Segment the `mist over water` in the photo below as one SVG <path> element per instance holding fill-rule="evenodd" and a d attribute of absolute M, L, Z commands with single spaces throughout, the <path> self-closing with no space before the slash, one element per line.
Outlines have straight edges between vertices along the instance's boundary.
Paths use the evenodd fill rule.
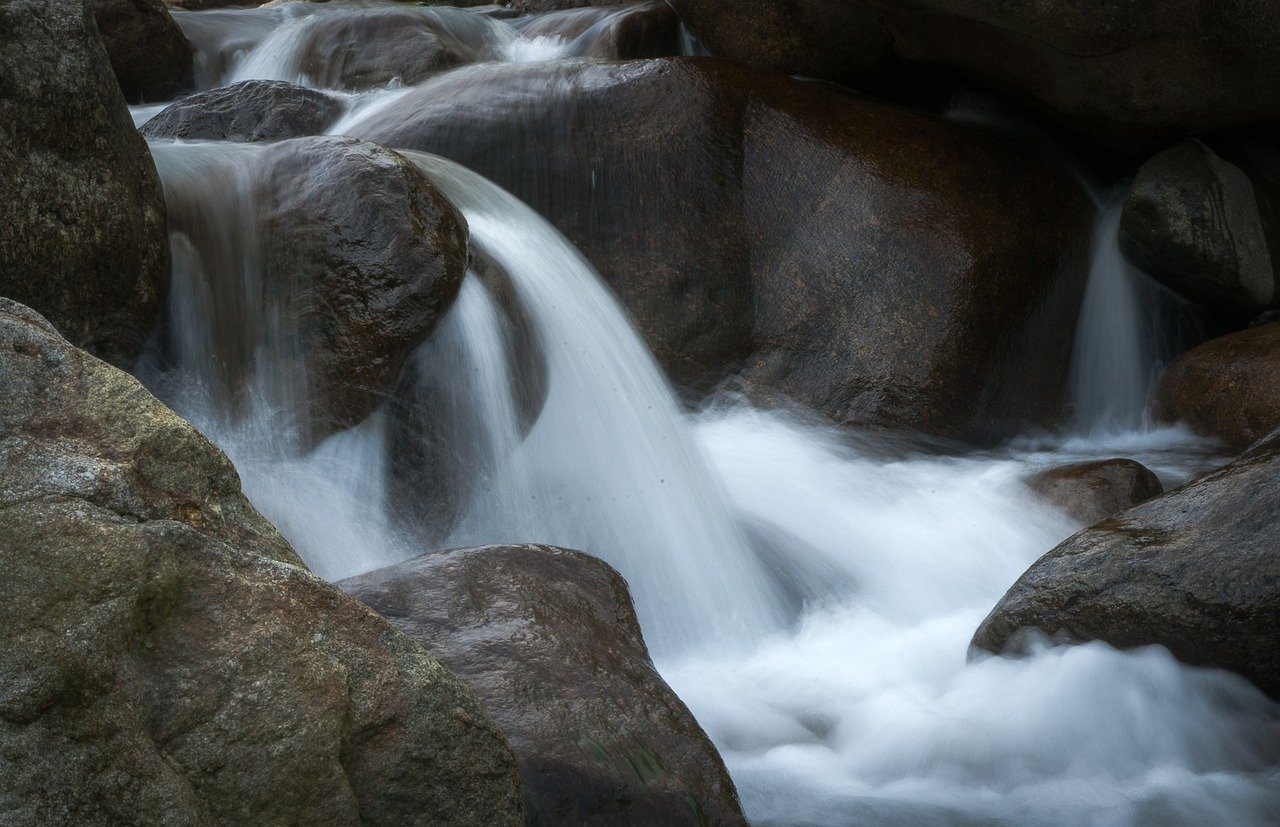
<path fill-rule="evenodd" d="M 435 156 L 406 152 L 466 215 L 474 244 L 507 273 L 546 363 L 547 395 L 534 422 L 522 422 L 504 316 L 489 286 L 469 273 L 455 304 L 414 358 L 422 382 L 449 382 L 468 427 L 459 432 L 483 466 L 464 510 L 441 547 L 498 542 L 545 542 L 581 548 L 608 561 L 628 579 L 655 662 L 721 749 L 752 820 L 777 824 L 1242 825 L 1280 823 L 1280 708 L 1238 676 L 1182 666 L 1161 648 L 1122 653 L 1102 644 L 1040 648 L 1031 657 L 967 659 L 970 636 L 1001 595 L 1034 560 L 1081 527 L 1030 494 L 1025 477 L 1060 463 L 1125 455 L 1145 463 L 1171 488 L 1216 461 L 1211 447 L 1180 429 L 1151 429 L 1144 413 L 1150 384 L 1167 352 L 1172 322 L 1159 294 L 1125 263 L 1115 239 L 1120 212 L 1113 203 L 1100 214 L 1071 377 L 1075 422 L 1070 432 L 959 455 L 831 427 L 802 412 L 762 411 L 729 396 L 696 413 L 685 412 L 616 300 L 573 246 L 528 207 L 480 176 Z M 253 185 L 259 149 L 236 145 L 154 143 L 169 205 L 175 275 L 164 341 L 169 352 L 143 378 L 229 453 L 249 495 L 320 575 L 336 580 L 428 551 L 389 511 L 387 411 L 306 448 L 297 419 L 309 391 L 288 368 L 296 344 L 276 338 L 269 307 L 261 302 Z M 289 6 L 176 15 L 202 56 L 224 61 L 218 80 L 254 76 L 300 79 L 290 49 L 326 12 Z M 457 19 L 460 31 L 495 32 L 494 61 L 555 58 L 572 44 L 498 21 Z M 394 118 L 400 87 L 355 94 L 339 134 L 375 105 L 378 118 Z M 232 392 L 226 365 L 249 364 L 244 390 Z M 423 9 L 422 14 L 482 16 L 452 9 Z"/>

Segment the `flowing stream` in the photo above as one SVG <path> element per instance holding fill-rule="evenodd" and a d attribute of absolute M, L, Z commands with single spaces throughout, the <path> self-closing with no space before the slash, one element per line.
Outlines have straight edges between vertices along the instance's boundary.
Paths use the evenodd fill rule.
<path fill-rule="evenodd" d="M 512 388 L 507 323 L 489 286 L 472 272 L 450 312 L 416 357 L 421 382 L 452 382 L 468 427 L 460 432 L 486 464 L 473 495 L 442 547 L 491 542 L 546 542 L 582 548 L 610 562 L 628 579 L 656 663 L 720 748 L 753 822 L 778 824 L 1261 825 L 1280 822 L 1280 708 L 1235 675 L 1183 666 L 1160 648 L 1121 653 L 1102 644 L 1041 648 L 1031 657 L 966 659 L 970 635 L 1005 590 L 1036 558 L 1081 527 L 1032 496 L 1022 481 L 1035 470 L 1078 459 L 1126 456 L 1146 463 L 1172 488 L 1209 462 L 1209 447 L 1180 430 L 1149 428 L 1142 415 L 1168 322 L 1157 295 L 1126 269 L 1114 241 L 1118 211 L 1102 210 L 1071 380 L 1077 421 L 1072 434 L 956 456 L 826 426 L 801 411 L 761 411 L 729 396 L 687 414 L 617 303 L 585 259 L 544 219 L 486 179 L 442 158 L 405 152 L 464 212 L 475 244 L 507 272 L 545 359 L 547 393 L 536 421 L 524 427 Z M 169 356 L 143 372 L 152 387 L 221 445 L 237 464 L 248 494 L 321 576 L 337 579 L 423 553 L 422 543 L 393 520 L 386 505 L 387 415 L 382 412 L 307 449 L 292 419 L 308 394 L 287 369 L 294 345 L 279 335 L 261 288 L 254 191 L 260 148 L 235 144 L 152 144 L 170 207 L 174 278 L 165 337 Z M 204 57 L 220 54 L 223 67 L 210 83 L 251 75 L 297 79 L 290 42 L 330 13 L 291 6 L 175 15 Z M 471 11 L 422 9 L 494 46 L 492 59 L 516 60 L 567 46 L 523 37 L 514 26 Z M 358 100 L 394 114 L 393 83 Z M 242 392 L 228 391 L 227 364 L 249 364 Z"/>

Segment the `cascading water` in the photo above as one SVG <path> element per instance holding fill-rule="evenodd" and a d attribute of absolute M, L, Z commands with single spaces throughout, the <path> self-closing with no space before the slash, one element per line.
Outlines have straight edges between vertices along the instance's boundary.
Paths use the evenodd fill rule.
<path fill-rule="evenodd" d="M 466 214 L 474 244 L 504 272 L 533 327 L 547 386 L 531 423 L 512 384 L 511 323 L 491 285 L 472 272 L 452 308 L 412 363 L 422 387 L 447 387 L 462 426 L 450 433 L 479 470 L 444 546 L 493 542 L 549 542 L 580 547 L 610 561 L 629 581 L 655 660 L 725 755 L 751 819 L 764 823 L 1261 825 L 1280 822 L 1280 709 L 1239 677 L 1180 665 L 1161 648 L 1122 653 L 1100 644 L 1042 648 L 1028 658 L 965 660 L 969 636 L 1003 591 L 1036 558 L 1079 527 L 1031 496 L 1022 481 L 1030 472 L 1062 462 L 1120 455 L 1141 459 L 1171 485 L 1183 481 L 1204 461 L 1201 447 L 1176 431 L 1137 432 L 1164 325 L 1115 247 L 1116 208 L 1101 217 L 1072 376 L 1077 422 L 1071 439 L 960 457 L 939 456 L 728 399 L 698 415 L 682 414 L 657 366 L 598 277 L 568 242 L 518 200 L 471 172 L 434 156 L 405 152 Z M 307 390 L 280 369 L 292 345 L 277 335 L 255 292 L 254 147 L 154 144 L 170 206 L 175 280 L 164 340 L 172 365 L 157 362 L 147 381 L 230 453 L 248 493 L 320 575 L 335 579 L 419 554 L 425 547 L 388 511 L 388 411 L 306 448 L 293 424 Z M 204 54 L 229 51 L 238 72 L 289 15 L 287 7 L 178 15 L 187 34 L 206 26 Z M 228 361 L 250 363 L 250 379 L 234 394 L 225 379 Z M 511 48 L 497 58 L 512 60 L 565 46 L 559 41 Z M 395 117 L 393 90 L 381 92 L 380 117 Z"/>
<path fill-rule="evenodd" d="M 1148 427 L 1146 404 L 1160 369 L 1175 348 L 1177 302 L 1126 259 L 1120 248 L 1119 231 L 1125 189 L 1098 200 L 1099 212 L 1095 225 L 1091 265 L 1077 328 L 1070 378 L 1070 395 L 1074 416 L 1073 428 L 1078 432 L 1096 434 L 1121 433 Z"/>

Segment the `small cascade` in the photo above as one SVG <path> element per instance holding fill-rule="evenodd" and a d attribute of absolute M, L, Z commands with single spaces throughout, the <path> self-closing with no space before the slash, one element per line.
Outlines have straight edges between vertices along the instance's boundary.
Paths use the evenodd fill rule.
<path fill-rule="evenodd" d="M 694 648 L 748 646 L 785 624 L 784 606 L 714 475 L 693 442 L 671 389 L 619 306 L 581 255 L 543 219 L 512 196 L 463 167 L 423 153 L 405 153 L 438 184 L 466 216 L 474 244 L 504 269 L 534 326 L 546 363 L 547 397 L 527 436 L 511 383 L 513 373 L 502 319 L 486 287 L 472 273 L 445 321 L 416 356 L 417 381 L 448 390 L 451 427 L 450 448 L 478 479 L 472 497 L 446 546 L 499 542 L 542 542 L 592 550 L 627 577 L 652 650 L 668 655 Z M 286 533 L 317 572 L 332 578 L 352 575 L 423 551 L 394 521 L 387 506 L 385 421 L 380 415 L 309 450 L 295 420 L 309 408 L 294 342 L 279 332 L 278 317 L 290 311 L 263 293 L 252 187 L 260 148 L 229 144 L 157 144 L 154 149 L 169 203 L 174 255 L 174 281 L 166 336 L 169 365 L 156 368 L 147 380 L 184 415 L 211 434 L 237 462 L 251 497 Z M 341 514 L 352 544 L 314 530 L 331 522 Z"/>
<path fill-rule="evenodd" d="M 650 647 L 665 655 L 712 641 L 718 646 L 747 646 L 783 624 L 782 603 L 748 541 L 721 486 L 691 438 L 671 388 L 615 300 L 576 249 L 527 206 L 483 178 L 452 162 L 422 153 L 403 152 L 439 185 L 466 217 L 474 241 L 506 269 L 537 327 L 548 364 L 549 393 L 535 425 L 515 450 L 507 448 L 518 439 L 509 432 L 518 418 L 498 388 L 485 393 L 476 414 L 491 420 L 490 432 L 499 442 L 490 453 L 507 456 L 448 544 L 530 540 L 588 549 L 616 567 L 628 579 Z"/>
<path fill-rule="evenodd" d="M 1124 189 L 1100 202 L 1093 236 L 1091 264 L 1078 323 L 1069 380 L 1070 398 L 1073 411 L 1073 431 L 1084 434 L 1103 435 L 1143 429 L 1148 425 L 1147 402 L 1153 386 L 1175 343 L 1177 321 L 1171 310 L 1173 300 L 1126 258 L 1120 248 L 1119 231 Z"/>

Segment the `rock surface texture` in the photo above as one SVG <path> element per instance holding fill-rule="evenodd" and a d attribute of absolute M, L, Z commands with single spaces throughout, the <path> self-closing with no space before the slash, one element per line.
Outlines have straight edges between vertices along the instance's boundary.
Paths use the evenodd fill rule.
<path fill-rule="evenodd" d="M 132 103 L 165 101 L 190 88 L 193 82 L 193 50 L 161 0 L 88 0 L 105 48 L 125 98 Z"/>
<path fill-rule="evenodd" d="M 322 92 L 278 81 L 250 80 L 191 95 L 167 107 L 148 121 L 140 130 L 147 139 L 167 139 L 252 142 L 272 141 L 321 134 L 342 114 L 343 106 L 336 98 Z"/>
<path fill-rule="evenodd" d="M 1229 450 L 1242 450 L 1280 426 L 1280 323 L 1271 323 L 1213 339 L 1182 355 L 1163 372 L 1153 396 L 1152 409 L 1157 419 L 1167 422 L 1185 422 L 1197 433 L 1219 439 Z"/>
<path fill-rule="evenodd" d="M 247 503 L 228 458 L 131 378 L 69 345 L 46 321 L 22 305 L 0 302 L 0 488 L 0 821 L 17 824 L 94 823 L 212 824 L 221 823 L 519 824 L 521 817 L 520 786 L 511 751 L 470 691 L 414 642 L 367 609 L 309 573 L 280 534 Z"/>
<path fill-rule="evenodd" d="M 71 342 L 119 365 L 137 357 L 156 323 L 169 280 L 163 197 L 148 147 L 135 130 L 91 17 L 80 0 L 7 0 L 0 12 L 0 294 L 38 310 Z"/>
<path fill-rule="evenodd" d="M 1155 278 L 1183 296 L 1221 318 L 1243 323 L 1280 302 L 1277 284 L 1277 259 L 1280 253 L 1280 188 L 1271 184 L 1250 160 L 1266 161 L 1266 154 L 1276 155 L 1274 170 L 1280 176 L 1280 150 L 1238 145 L 1230 148 L 1241 151 L 1244 166 L 1225 159 L 1201 141 L 1189 139 L 1151 158 L 1140 169 L 1123 206 L 1120 241 L 1127 255 Z"/>
<path fill-rule="evenodd" d="M 734 787 L 713 745 L 686 708 L 652 667 L 623 578 L 602 561 L 579 552 L 543 546 L 487 546 L 434 553 L 342 582 L 344 589 L 382 614 L 433 653 L 475 691 L 516 752 L 525 786 L 529 818 L 539 824 L 744 824 Z"/>
<path fill-rule="evenodd" d="M 1022 630 L 1031 629 L 1077 641 L 1099 639 L 1121 648 L 1161 644 L 1186 663 L 1227 669 L 1243 675 L 1274 698 L 1280 696 L 1280 442 L 1274 439 L 1253 449 L 1229 465 L 1176 490 L 1107 519 L 1072 536 L 1036 562 L 1006 593 L 975 633 L 973 646 L 995 652 L 1018 647 Z"/>
<path fill-rule="evenodd" d="M 1157 476 L 1149 469 L 1134 460 L 1118 458 L 1114 459 L 1069 464 L 1048 469 L 1032 476 L 1027 482 L 1028 486 L 1044 499 L 1085 525 L 1090 525 L 1163 493 L 1163 487 Z"/>

